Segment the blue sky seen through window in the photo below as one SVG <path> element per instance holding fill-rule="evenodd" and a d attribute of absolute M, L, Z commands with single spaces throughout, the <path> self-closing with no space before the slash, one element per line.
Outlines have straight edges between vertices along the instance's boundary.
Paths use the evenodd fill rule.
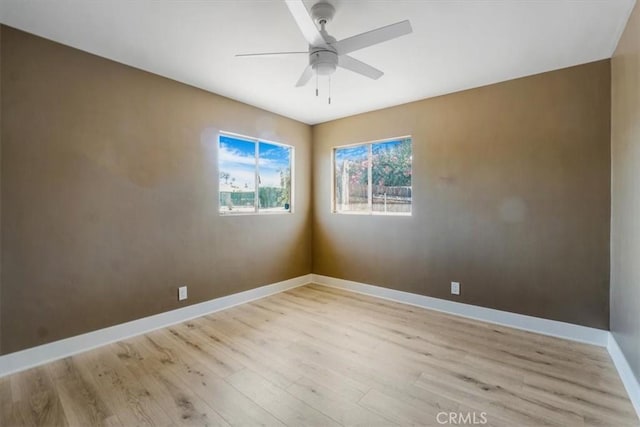
<path fill-rule="evenodd" d="M 244 190 L 255 190 L 255 142 L 247 141 L 226 136 L 221 135 L 218 155 L 219 167 L 220 172 L 225 174 L 221 179 L 232 188 L 236 188 Z"/>
<path fill-rule="evenodd" d="M 260 182 L 262 186 L 282 188 L 280 172 L 285 170 L 290 167 L 290 148 L 273 144 L 262 142 L 260 142 L 259 151 L 259 168 Z"/>

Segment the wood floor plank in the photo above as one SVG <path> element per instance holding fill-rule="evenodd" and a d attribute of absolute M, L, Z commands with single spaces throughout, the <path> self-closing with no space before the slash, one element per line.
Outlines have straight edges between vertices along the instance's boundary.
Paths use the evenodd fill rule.
<path fill-rule="evenodd" d="M 205 364 L 217 375 L 221 377 L 226 377 L 242 369 L 244 367 L 234 359 L 223 352 L 216 348 L 215 343 L 194 338 L 191 331 L 193 324 L 189 323 L 184 325 L 176 325 L 168 328 L 161 332 L 168 332 L 167 337 L 175 339 L 184 351 L 188 352 L 197 360 Z"/>
<path fill-rule="evenodd" d="M 391 348 L 381 348 L 381 343 L 372 337 L 360 333 L 345 325 L 319 321 L 315 318 L 305 321 L 304 327 L 300 327 L 303 317 L 292 313 L 292 319 L 282 319 L 278 322 L 271 322 L 268 329 L 297 330 L 302 334 L 306 332 L 314 338 L 314 342 L 318 347 L 331 348 L 333 352 L 352 359 L 357 358 L 358 363 L 373 367 L 383 372 L 389 371 L 399 375 L 417 378 L 422 370 L 405 359 L 399 358 L 397 353 Z M 297 342 L 282 351 L 288 353 L 289 348 L 298 344 Z"/>
<path fill-rule="evenodd" d="M 459 399 L 468 405 L 474 406 L 480 403 L 483 407 L 487 406 L 493 408 L 502 408 L 506 411 L 497 412 L 499 416 L 506 419 L 511 419 L 515 422 L 515 418 L 520 419 L 524 416 L 530 417 L 532 422 L 540 422 L 546 425 L 556 425 L 560 426 L 575 425 L 584 425 L 584 419 L 581 414 L 563 406 L 550 404 L 544 400 L 528 394 L 519 387 L 504 387 L 477 379 L 475 374 L 471 373 L 463 374 L 448 371 L 438 374 L 423 374 L 415 384 L 424 386 L 428 383 L 434 384 L 437 378 L 438 390 L 443 390 L 442 384 L 446 383 L 451 391 L 448 397 L 454 399 Z M 469 390 L 473 396 L 472 400 L 464 401 L 458 397 L 460 390 Z M 510 411 L 518 411 L 517 417 L 513 417 Z"/>
<path fill-rule="evenodd" d="M 27 425 L 42 426 L 46 425 L 67 426 L 68 422 L 66 417 L 58 394 L 47 372 L 45 367 L 37 367 L 29 370 L 11 378 L 14 403 L 17 407 L 23 422 Z"/>
<path fill-rule="evenodd" d="M 104 401 L 125 425 L 169 426 L 174 424 L 163 410 L 153 398 L 149 390 L 143 387 L 122 362 L 107 347 L 73 356 L 73 358 L 89 372 L 91 373 L 99 388 L 103 391 Z"/>
<path fill-rule="evenodd" d="M 340 394 L 345 400 L 356 402 L 362 398 L 371 387 L 363 383 L 340 374 L 334 370 L 329 366 L 325 366 L 298 359 L 292 358 L 291 363 L 296 365 L 310 377 L 318 383 Z"/>
<path fill-rule="evenodd" d="M 303 402 L 296 397 L 274 385 L 259 375 L 245 368 L 227 379 L 233 386 L 287 425 L 296 426 L 338 426 L 339 424 L 316 409 Z"/>
<path fill-rule="evenodd" d="M 486 416 L 487 425 L 497 427 L 526 426 L 598 427 L 640 426 L 640 424 L 606 349 L 436 312 L 320 285 L 308 285 L 152 332 L 0 379 L 0 426 L 94 426 L 269 425 L 440 425 L 449 417 Z"/>
<path fill-rule="evenodd" d="M 348 395 L 341 394 L 339 390 L 329 388 L 322 385 L 310 378 L 304 377 L 290 386 L 287 391 L 312 407 L 318 410 L 337 422 L 342 425 L 384 426 L 394 424 L 390 419 L 371 411 L 367 410 L 355 402 L 351 402 Z"/>
<path fill-rule="evenodd" d="M 225 381 L 217 376 L 204 365 L 186 356 L 184 352 L 171 350 L 171 342 L 162 341 L 161 335 L 154 338 L 146 336 L 134 338 L 118 344 L 120 348 L 119 354 L 126 354 L 137 355 L 142 358 L 145 369 L 152 372 L 164 371 L 166 375 L 172 375 L 175 381 L 181 381 L 185 387 L 189 387 L 195 393 L 231 425 L 257 425 L 282 426 L 280 422 Z"/>
<path fill-rule="evenodd" d="M 69 357 L 52 363 L 46 366 L 60 398 L 62 406 L 70 425 L 75 426 L 100 426 L 113 423 L 116 415 L 112 413 L 103 401 L 93 381 L 79 370 L 74 359 Z"/>
<path fill-rule="evenodd" d="M 210 339 L 218 342 L 233 352 L 234 356 L 239 361 L 247 368 L 251 369 L 255 372 L 259 372 L 262 376 L 282 388 L 286 388 L 302 376 L 303 372 L 298 371 L 295 366 L 288 366 L 258 343 L 238 332 L 235 326 L 231 330 L 228 335 L 223 332 L 232 327 L 233 322 L 223 319 L 208 319 L 197 324 L 196 333 L 200 334 L 202 339 Z M 210 323 L 211 321 L 215 326 Z"/>
<path fill-rule="evenodd" d="M 176 425 L 187 426 L 199 426 L 206 425 L 229 426 L 228 422 L 199 397 L 194 392 L 189 385 L 185 384 L 165 366 L 150 363 L 132 346 L 125 343 L 118 343 L 109 346 L 118 357 L 129 369 L 142 386 L 150 393 L 153 398 Z"/>
<path fill-rule="evenodd" d="M 10 377 L 0 378 L 0 426 L 26 425 L 27 423 L 22 418 L 18 406 L 14 400 L 13 395 Z"/>
<path fill-rule="evenodd" d="M 411 405 L 401 400 L 391 397 L 376 389 L 372 389 L 360 400 L 359 404 L 364 407 L 382 416 L 389 418 L 395 423 L 399 425 L 420 425 L 431 426 L 438 425 L 437 419 L 437 415 L 428 410 Z"/>
<path fill-rule="evenodd" d="M 546 378 L 526 377 L 523 389 L 525 394 L 554 405 L 560 405 L 584 416 L 586 425 L 592 425 L 605 426 L 613 423 L 618 426 L 626 426 L 635 425 L 636 419 L 633 409 L 629 407 L 624 399 L 610 394 L 573 384 L 569 385 L 565 382 Z"/>

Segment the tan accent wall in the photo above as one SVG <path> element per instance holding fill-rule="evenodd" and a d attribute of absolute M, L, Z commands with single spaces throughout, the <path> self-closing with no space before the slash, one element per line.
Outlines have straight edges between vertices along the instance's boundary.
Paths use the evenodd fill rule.
<path fill-rule="evenodd" d="M 637 3 L 612 59 L 612 135 L 611 139 L 612 161 L 611 287 L 611 331 L 622 349 L 637 378 L 640 379 L 640 7 Z"/>
<path fill-rule="evenodd" d="M 314 273 L 524 314 L 606 329 L 609 322 L 610 144 L 610 62 L 604 60 L 333 121 L 313 127 L 314 221 Z M 344 215 L 331 213 L 332 147 L 402 135 L 413 135 L 413 215 L 409 217 Z M 462 294 L 457 298 L 450 295 L 450 281 L 461 281 Z"/>
<path fill-rule="evenodd" d="M 177 286 L 189 285 L 188 305 L 312 272 L 310 211 L 311 128 L 307 125 L 170 80 L 132 68 L 3 26 L 1 30 L 2 98 L 2 302 L 1 306 L 2 350 L 6 353 L 184 306 L 177 301 Z M 218 180 L 216 151 L 218 129 L 295 145 L 295 214 L 288 215 L 225 217 L 218 216 L 217 186 Z"/>
<path fill-rule="evenodd" d="M 176 286 L 188 284 L 191 304 L 312 272 L 463 302 L 602 328 L 608 328 L 610 200 L 610 63 L 603 61 L 426 100 L 310 127 L 268 112 L 2 26 L 0 33 L 1 141 L 1 222 L 0 326 L 2 351 L 6 353 L 176 308 Z M 412 134 L 414 146 L 414 211 L 411 217 L 338 216 L 330 212 L 332 146 Z M 293 215 L 220 217 L 217 212 L 216 131 L 225 130 L 293 144 L 296 148 L 296 203 Z M 449 281 L 462 282 L 462 296 L 449 296 Z"/>

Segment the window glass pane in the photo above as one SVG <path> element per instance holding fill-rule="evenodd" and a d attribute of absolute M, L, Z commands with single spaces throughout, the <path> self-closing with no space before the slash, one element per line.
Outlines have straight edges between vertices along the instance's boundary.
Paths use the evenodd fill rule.
<path fill-rule="evenodd" d="M 291 148 L 279 145 L 259 142 L 259 204 L 260 212 L 275 212 L 290 211 L 291 179 Z"/>
<path fill-rule="evenodd" d="M 368 145 L 340 148 L 335 149 L 335 204 L 336 210 L 340 212 L 357 211 L 368 211 Z"/>
<path fill-rule="evenodd" d="M 411 213 L 412 148 L 410 139 L 402 139 L 372 144 L 372 212 L 399 213 Z"/>
<path fill-rule="evenodd" d="M 219 185 L 220 213 L 242 213 L 255 212 L 256 190 L 255 192 L 256 165 L 255 142 L 240 139 L 225 135 L 220 135 L 218 155 L 219 167 Z"/>

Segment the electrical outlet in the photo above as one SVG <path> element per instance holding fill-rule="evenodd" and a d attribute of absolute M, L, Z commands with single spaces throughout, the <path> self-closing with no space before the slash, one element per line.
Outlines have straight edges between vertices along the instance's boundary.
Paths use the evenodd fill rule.
<path fill-rule="evenodd" d="M 456 295 L 460 295 L 460 283 L 458 282 L 451 282 L 451 294 Z"/>
<path fill-rule="evenodd" d="M 186 300 L 187 298 L 187 286 L 182 286 L 178 288 L 178 299 L 179 301 Z"/>

